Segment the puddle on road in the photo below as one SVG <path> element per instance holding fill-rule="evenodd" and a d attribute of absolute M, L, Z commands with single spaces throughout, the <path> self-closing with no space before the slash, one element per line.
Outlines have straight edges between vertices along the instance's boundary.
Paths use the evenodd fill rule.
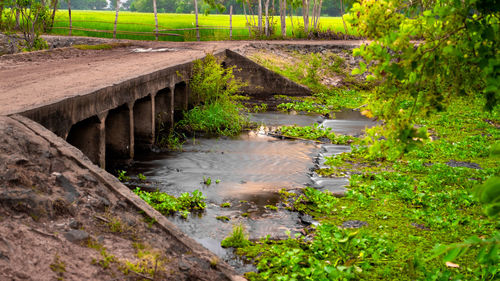
<path fill-rule="evenodd" d="M 305 141 L 282 140 L 266 135 L 267 130 L 261 128 L 253 131 L 245 132 L 235 138 L 191 138 L 184 144 L 182 152 L 152 153 L 137 155 L 133 167 L 127 172 L 132 175 L 141 173 L 159 190 L 175 196 L 198 189 L 206 196 L 207 209 L 201 214 L 194 213 L 186 220 L 176 216 L 169 217 L 182 231 L 232 265 L 240 273 L 254 270 L 253 265 L 246 264 L 233 254 L 232 250 L 222 248 L 219 243 L 232 232 L 233 225 L 243 223 L 252 240 L 269 235 L 274 239 L 285 239 L 290 231 L 292 235 L 304 227 L 297 213 L 290 212 L 280 207 L 278 211 L 267 209 L 266 205 L 278 205 L 280 200 L 279 189 L 299 189 L 305 186 L 314 186 L 322 190 L 341 191 L 344 185 L 349 182 L 345 179 L 323 179 L 311 174 L 311 170 L 324 162 L 323 157 L 347 151 L 351 148 L 344 146 L 321 145 Z M 359 112 L 337 113 L 337 118 L 345 116 L 348 120 L 323 120 L 320 116 L 302 115 L 290 115 L 274 112 L 252 114 L 251 120 L 272 127 L 296 124 L 302 126 L 325 122 L 336 132 L 356 135 L 372 122 L 367 119 L 361 120 L 355 114 L 362 117 Z M 202 183 L 204 178 L 210 177 L 212 182 L 208 187 Z M 231 221 L 225 222 L 217 220 L 217 216 L 227 216 Z M 227 202 L 231 203 L 231 208 L 223 208 L 219 205 Z"/>

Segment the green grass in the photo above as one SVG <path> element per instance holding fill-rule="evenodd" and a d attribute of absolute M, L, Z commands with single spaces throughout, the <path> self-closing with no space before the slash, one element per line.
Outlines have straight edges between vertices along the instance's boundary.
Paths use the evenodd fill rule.
<path fill-rule="evenodd" d="M 73 35 L 82 36 L 113 38 L 112 37 L 115 15 L 114 11 L 78 11 L 72 11 L 72 17 Z M 154 13 L 149 13 L 127 12 L 121 11 L 119 15 L 117 27 L 118 32 L 117 39 L 150 40 L 156 39 L 153 35 L 143 34 L 124 34 L 127 32 L 154 32 L 155 28 Z M 174 33 L 180 36 L 161 36 L 159 40 L 172 41 L 196 41 L 196 34 L 194 30 L 170 30 L 175 29 L 195 28 L 195 14 L 176 14 L 158 13 L 158 19 L 159 29 L 162 30 L 170 29 L 162 33 Z M 239 40 L 250 39 L 244 15 L 233 15 L 233 40 Z M 205 15 L 199 14 L 199 25 L 202 27 L 208 26 L 229 27 L 229 15 Z M 68 12 L 64 10 L 57 11 L 53 30 L 51 34 L 67 35 L 69 23 L 68 18 Z M 200 29 L 201 41 L 220 40 L 229 40 L 229 30 Z M 344 31 L 342 20 L 337 17 L 321 17 L 321 28 L 325 29 L 329 28 L 337 32 Z M 295 34 L 301 36 L 298 27 L 301 17 L 295 17 L 294 22 Z M 287 37 L 292 35 L 290 23 L 290 19 L 287 17 Z M 84 31 L 79 29 L 99 30 L 108 31 L 108 33 L 93 31 Z M 276 33 L 279 33 L 280 27 L 276 26 Z M 352 28 L 348 32 L 353 33 Z"/>

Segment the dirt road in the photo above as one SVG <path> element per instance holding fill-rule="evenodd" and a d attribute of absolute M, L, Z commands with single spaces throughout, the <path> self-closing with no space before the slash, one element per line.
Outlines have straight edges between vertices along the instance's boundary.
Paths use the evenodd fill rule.
<path fill-rule="evenodd" d="M 328 45 L 328 44 L 343 45 L 360 44 L 356 41 L 259 41 L 255 42 L 243 41 L 192 42 L 160 42 L 126 41 L 132 45 L 108 50 L 81 50 L 73 48 L 65 48 L 46 51 L 0 56 L 0 115 L 7 115 L 54 102 L 74 96 L 87 94 L 101 88 L 115 84 L 141 75 L 150 73 L 167 67 L 201 58 L 208 52 L 215 52 L 225 49 L 233 49 L 244 48 L 251 45 L 265 46 L 279 44 Z M 134 52 L 137 48 L 157 50 L 166 49 L 161 52 Z"/>

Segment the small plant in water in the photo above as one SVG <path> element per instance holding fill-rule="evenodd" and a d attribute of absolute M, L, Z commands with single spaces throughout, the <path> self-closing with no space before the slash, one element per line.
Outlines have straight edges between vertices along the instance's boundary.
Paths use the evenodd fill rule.
<path fill-rule="evenodd" d="M 137 176 L 139 180 L 144 181 L 146 181 L 147 177 L 146 179 L 146 176 L 141 173 L 140 172 Z"/>
<path fill-rule="evenodd" d="M 248 235 L 245 230 L 244 225 L 240 224 L 233 226 L 233 231 L 231 235 L 226 238 L 221 242 L 221 246 L 225 248 L 229 247 L 238 248 L 244 247 L 252 245 L 252 244 L 248 239 Z"/>
<path fill-rule="evenodd" d="M 260 104 L 262 105 L 255 105 L 252 109 L 253 112 L 256 113 L 262 112 L 266 112 L 268 108 L 268 105 L 264 103 Z"/>
<path fill-rule="evenodd" d="M 210 185 L 212 180 L 211 179 L 210 177 L 206 178 L 204 175 L 203 179 L 203 183 L 208 186 Z"/>
<path fill-rule="evenodd" d="M 124 182 L 128 182 L 130 179 L 130 177 L 126 175 L 127 172 L 123 170 L 117 170 L 118 177 L 117 177 L 119 181 Z"/>
<path fill-rule="evenodd" d="M 182 194 L 177 198 L 168 194 L 159 191 L 151 192 L 144 191 L 137 187 L 134 191 L 138 196 L 150 205 L 161 213 L 165 215 L 169 215 L 177 211 L 181 212 L 181 216 L 186 219 L 190 210 L 202 210 L 206 208 L 205 197 L 199 190 L 195 190 L 190 194 L 187 192 Z"/>
<path fill-rule="evenodd" d="M 231 207 L 231 203 L 230 202 L 226 202 L 224 203 L 223 203 L 219 206 L 223 208 L 227 208 Z"/>
<path fill-rule="evenodd" d="M 271 210 L 277 211 L 278 209 L 278 207 L 274 205 L 266 205 L 265 208 Z"/>
<path fill-rule="evenodd" d="M 216 219 L 224 222 L 228 222 L 230 219 L 226 216 L 217 216 Z"/>

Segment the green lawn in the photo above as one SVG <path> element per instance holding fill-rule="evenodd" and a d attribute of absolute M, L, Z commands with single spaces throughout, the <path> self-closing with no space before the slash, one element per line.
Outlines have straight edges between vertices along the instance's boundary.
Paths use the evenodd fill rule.
<path fill-rule="evenodd" d="M 106 37 L 111 38 L 115 16 L 115 11 L 72 11 L 73 35 L 97 37 Z M 122 39 L 149 40 L 154 40 L 154 36 L 147 34 L 139 34 L 142 32 L 153 32 L 155 28 L 154 14 L 150 13 L 120 12 L 117 27 L 117 38 Z M 170 14 L 160 13 L 158 15 L 159 29 L 168 34 L 178 34 L 178 36 L 168 35 L 161 36 L 159 40 L 178 41 L 191 41 L 196 40 L 196 34 L 195 30 L 174 30 L 177 29 L 187 29 L 195 27 L 195 14 Z M 225 40 L 229 39 L 229 30 L 225 29 L 216 29 L 214 28 L 229 27 L 229 15 L 206 15 L 199 14 L 199 20 L 201 41 L 216 40 Z M 238 40 L 249 39 L 249 32 L 246 26 L 245 15 L 233 15 L 233 39 Z M 68 12 L 64 10 L 57 11 L 53 30 L 50 34 L 68 34 Z M 344 30 L 341 18 L 337 17 L 323 17 L 321 20 L 321 29 L 331 29 L 339 32 Z M 302 25 L 302 17 L 294 17 L 294 29 L 296 37 L 303 37 L 305 33 L 299 31 L 299 24 Z M 290 19 L 287 17 L 288 36 L 292 36 Z M 276 25 L 275 30 L 277 34 L 280 30 L 280 26 Z M 90 30 L 108 31 L 106 32 L 88 31 Z M 279 16 L 273 19 L 278 22 Z M 351 34 L 352 29 L 348 30 Z"/>

